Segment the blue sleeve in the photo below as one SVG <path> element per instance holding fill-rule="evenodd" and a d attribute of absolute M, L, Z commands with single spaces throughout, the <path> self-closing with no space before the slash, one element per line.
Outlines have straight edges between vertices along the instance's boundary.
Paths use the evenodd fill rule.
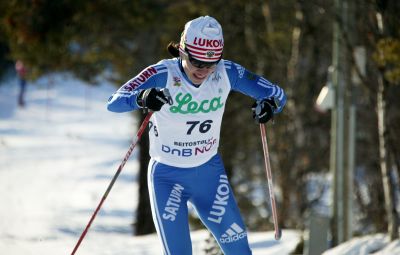
<path fill-rule="evenodd" d="M 137 97 L 143 89 L 151 88 L 152 87 L 163 88 L 166 86 L 168 75 L 167 67 L 162 64 L 157 64 L 148 67 L 142 71 L 136 76 L 127 82 L 123 85 L 109 98 L 107 106 L 107 110 L 114 112 L 125 112 L 135 110 L 140 108 L 137 104 Z"/>
<path fill-rule="evenodd" d="M 251 97 L 257 100 L 274 98 L 278 105 L 278 109 L 275 109 L 275 113 L 281 112 L 283 108 L 286 103 L 286 96 L 282 88 L 277 85 L 272 83 L 263 77 L 253 73 L 249 71 L 240 65 L 236 63 L 229 61 L 225 60 L 225 68 L 227 72 L 231 85 L 232 90 L 242 93 Z"/>

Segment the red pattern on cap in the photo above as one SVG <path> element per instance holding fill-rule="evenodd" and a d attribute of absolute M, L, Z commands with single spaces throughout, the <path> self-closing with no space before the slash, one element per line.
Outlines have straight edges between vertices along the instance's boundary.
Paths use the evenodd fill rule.
<path fill-rule="evenodd" d="M 201 61 L 207 62 L 211 62 L 218 61 L 221 57 L 223 49 L 222 47 L 216 48 L 202 48 L 186 44 L 187 49 L 192 56 L 197 59 Z"/>

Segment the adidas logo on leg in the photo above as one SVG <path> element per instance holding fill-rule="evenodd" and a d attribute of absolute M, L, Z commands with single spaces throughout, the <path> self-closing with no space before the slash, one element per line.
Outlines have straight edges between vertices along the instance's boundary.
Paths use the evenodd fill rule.
<path fill-rule="evenodd" d="M 221 235 L 220 240 L 221 243 L 228 243 L 235 242 L 246 237 L 247 235 L 246 231 L 243 230 L 240 226 L 235 223 L 233 223 L 225 232 L 225 233 Z"/>

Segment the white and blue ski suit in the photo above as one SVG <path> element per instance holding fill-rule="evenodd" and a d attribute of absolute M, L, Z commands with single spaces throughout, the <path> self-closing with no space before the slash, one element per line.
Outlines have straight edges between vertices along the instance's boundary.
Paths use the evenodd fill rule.
<path fill-rule="evenodd" d="M 280 112 L 285 104 L 286 96 L 281 88 L 262 77 L 250 72 L 238 64 L 227 60 L 221 60 L 212 74 L 199 86 L 195 86 L 186 75 L 179 58 L 165 59 L 145 69 L 139 74 L 124 84 L 108 101 L 108 110 L 115 112 L 124 112 L 139 109 L 136 99 L 141 90 L 154 87 L 161 88 L 168 88 L 173 100 L 172 106 L 167 104 L 152 115 L 149 126 L 150 152 L 151 159 L 148 168 L 148 182 L 153 218 L 165 255 L 188 255 L 192 254 L 188 216 L 187 202 L 191 203 L 205 226 L 210 230 L 225 254 L 230 255 L 246 255 L 251 254 L 248 242 L 246 228 L 242 219 L 226 174 L 222 160 L 218 153 L 221 123 L 228 95 L 231 90 L 237 91 L 247 95 L 257 100 L 273 97 L 278 104 L 275 114 Z"/>

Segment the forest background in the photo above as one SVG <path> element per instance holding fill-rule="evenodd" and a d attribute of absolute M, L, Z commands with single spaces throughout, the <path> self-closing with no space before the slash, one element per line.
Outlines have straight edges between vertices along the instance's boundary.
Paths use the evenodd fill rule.
<path fill-rule="evenodd" d="M 400 2 L 393 0 L 362 1 L 326 0 L 301 1 L 297 0 L 243 1 L 239 0 L 225 1 L 167 1 L 163 0 L 145 1 L 84 1 L 15 0 L 0 2 L 0 75 L 12 68 L 16 60 L 21 59 L 29 69 L 29 80 L 34 80 L 45 74 L 60 71 L 68 71 L 96 86 L 96 75 L 107 73 L 110 80 L 118 87 L 149 65 L 169 56 L 165 48 L 170 41 L 178 42 L 184 25 L 189 20 L 205 14 L 215 17 L 222 25 L 225 39 L 224 58 L 234 61 L 280 85 L 287 93 L 288 101 L 284 111 L 275 118 L 275 123 L 267 127 L 273 173 L 278 205 L 280 225 L 285 228 L 305 229 L 308 216 L 313 212 L 324 213 L 334 221 L 335 210 L 330 203 L 327 211 L 318 210 L 327 191 L 333 192 L 336 171 L 332 159 L 337 151 L 332 154 L 332 135 L 335 110 L 322 110 L 316 106 L 316 100 L 323 86 L 335 82 L 335 72 L 341 71 L 346 89 L 344 94 L 347 104 L 356 108 L 354 159 L 354 168 L 345 168 L 352 176 L 353 191 L 338 199 L 351 200 L 353 205 L 351 235 L 362 235 L 379 232 L 389 232 L 392 239 L 398 238 L 399 217 L 400 125 L 400 86 Z M 221 150 L 240 208 L 250 230 L 264 230 L 273 228 L 268 200 L 267 188 L 259 130 L 251 117 L 252 99 L 233 92 L 228 102 L 222 128 Z M 141 170 L 140 181 L 140 196 L 136 217 L 134 234 L 140 235 L 154 232 L 147 192 L 146 175 L 148 156 L 146 138 L 143 138 L 140 149 Z M 357 52 L 363 52 L 366 64 L 357 66 Z M 308 196 L 310 186 L 318 188 L 315 196 Z M 344 139 L 344 148 L 348 147 L 349 139 Z M 252 199 L 263 194 L 264 199 Z M 336 71 L 329 73 L 331 65 Z M 194 227 L 199 221 L 193 220 Z"/>

